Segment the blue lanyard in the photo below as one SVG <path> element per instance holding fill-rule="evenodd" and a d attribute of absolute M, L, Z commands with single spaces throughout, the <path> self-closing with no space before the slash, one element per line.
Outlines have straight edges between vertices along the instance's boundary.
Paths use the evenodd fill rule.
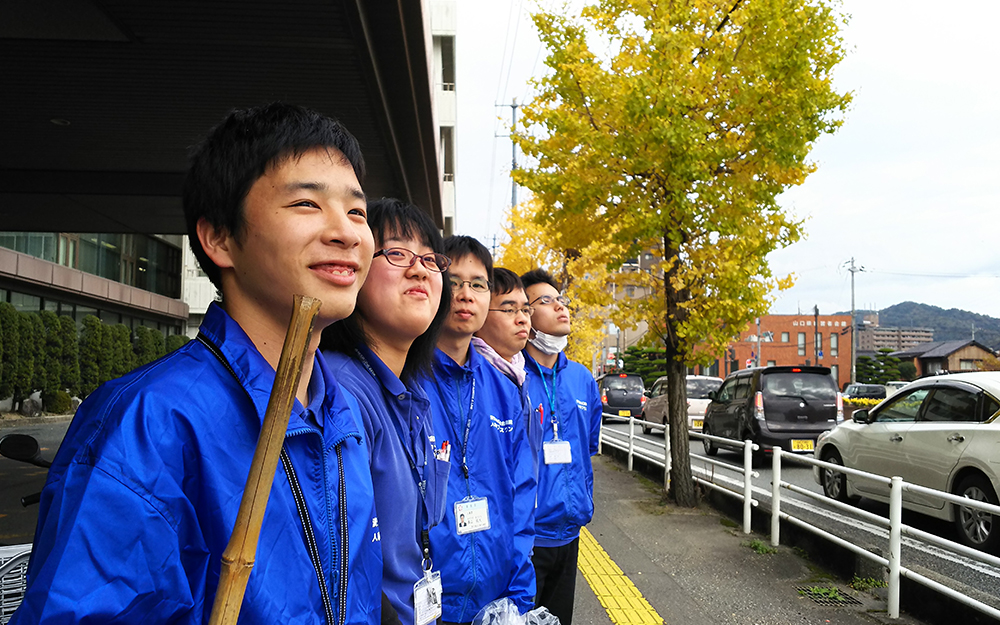
<path fill-rule="evenodd" d="M 461 458 L 461 466 L 467 482 L 467 488 L 471 488 L 468 483 L 470 473 L 467 464 L 467 450 L 475 399 L 475 378 L 473 375 L 471 385 L 471 397 L 468 411 L 465 416 L 465 425 L 463 441 L 460 446 Z M 456 415 L 460 421 L 462 417 L 461 412 L 461 407 L 460 386 L 456 380 L 455 388 L 456 404 L 457 408 Z M 445 395 L 440 386 L 439 379 L 435 377 L 435 384 L 442 399 L 442 404 L 445 408 L 446 412 L 450 412 L 448 409 L 448 403 L 445 399 Z M 454 421 L 456 420 L 449 414 L 449 420 Z"/>
<path fill-rule="evenodd" d="M 543 388 L 548 400 L 550 411 L 550 420 L 553 424 L 556 437 L 558 439 L 558 418 L 556 412 L 556 371 L 554 366 L 552 370 L 552 388 L 550 389 L 544 373 L 540 364 L 532 359 L 543 383 Z"/>
<path fill-rule="evenodd" d="M 414 460 L 415 450 L 411 453 L 410 444 L 408 444 L 401 425 L 395 415 L 390 413 L 389 418 L 392 422 L 416 481 L 424 505 L 425 511 L 423 522 L 424 530 L 428 530 L 429 518 L 429 512 L 427 511 L 425 470 L 428 462 L 425 453 L 423 464 L 418 467 Z M 385 398 L 387 390 L 365 357 L 359 350 L 355 349 L 355 353 L 362 364 L 380 386 Z M 426 438 L 426 429 L 424 433 Z"/>

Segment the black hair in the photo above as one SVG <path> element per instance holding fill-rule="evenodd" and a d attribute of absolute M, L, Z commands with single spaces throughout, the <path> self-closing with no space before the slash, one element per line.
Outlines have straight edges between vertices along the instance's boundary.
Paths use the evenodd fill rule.
<path fill-rule="evenodd" d="M 278 102 L 261 106 L 231 111 L 191 152 L 189 169 L 183 185 L 183 208 L 191 247 L 202 268 L 217 288 L 221 289 L 221 270 L 207 256 L 197 235 L 197 222 L 204 217 L 214 228 L 226 231 L 241 244 L 245 228 L 244 201 L 252 186 L 270 168 L 317 147 L 339 152 L 342 159 L 351 166 L 360 184 L 364 177 L 364 161 L 357 141 L 342 124 L 330 117 L 300 106 Z"/>
<path fill-rule="evenodd" d="M 453 264 L 465 257 L 471 255 L 482 263 L 486 269 L 487 273 L 487 278 L 492 285 L 493 279 L 493 259 L 488 249 L 480 242 L 475 238 L 463 235 L 454 235 L 447 237 L 444 241 L 445 254 L 451 258 Z"/>
<path fill-rule="evenodd" d="M 492 284 L 492 293 L 494 296 L 509 293 L 517 289 L 524 289 L 523 283 L 518 275 L 511 270 L 501 267 L 494 267 L 494 278 Z"/>
<path fill-rule="evenodd" d="M 437 253 L 444 253 L 444 246 L 439 230 L 427 214 L 414 205 L 393 198 L 384 198 L 368 202 L 368 220 L 377 250 L 389 239 L 416 239 Z M 401 377 L 404 381 L 410 381 L 420 374 L 430 374 L 434 351 L 440 331 L 450 310 L 451 301 L 448 275 L 446 271 L 442 275 L 442 291 L 438 310 L 427 330 L 413 341 L 408 351 Z M 372 340 L 364 327 L 364 315 L 356 306 L 354 311 L 350 316 L 327 327 L 323 332 L 320 345 L 320 350 L 341 352 L 353 358 L 356 345 L 363 344 L 371 348 Z"/>
<path fill-rule="evenodd" d="M 558 285 L 553 276 L 545 270 L 540 268 L 536 268 L 521 275 L 521 280 L 523 284 L 523 288 L 527 291 L 528 288 L 536 284 L 543 283 L 550 285 L 558 291 L 560 290 Z"/>

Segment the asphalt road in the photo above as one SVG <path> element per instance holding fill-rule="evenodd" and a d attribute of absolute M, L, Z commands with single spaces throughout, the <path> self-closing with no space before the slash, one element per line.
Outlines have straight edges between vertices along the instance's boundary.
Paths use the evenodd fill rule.
<path fill-rule="evenodd" d="M 949 586 L 994 608 L 1000 609 L 1000 567 L 968 557 L 909 536 L 904 536 L 901 558 L 902 566 Z M 888 553 L 888 529 L 838 510 L 824 498 L 813 499 L 782 488 L 782 511 L 805 520 L 848 541 L 886 557 Z M 714 482 L 742 492 L 742 476 L 706 463 L 701 439 L 690 438 L 692 471 L 713 477 Z M 949 540 L 958 540 L 953 524 L 903 510 L 902 523 Z M 759 502 L 759 510 L 769 512 L 771 508 L 771 460 L 769 455 L 766 461 L 754 468 L 760 476 L 753 479 L 754 496 Z M 821 495 L 823 490 L 814 480 L 812 467 L 787 463 L 782 467 L 782 480 Z M 663 443 L 662 431 L 643 436 L 641 428 L 636 427 L 637 446 L 662 453 L 655 445 Z M 863 498 L 856 507 L 888 519 L 888 505 Z M 721 450 L 715 459 L 735 466 L 742 466 L 742 452 Z M 627 423 L 609 422 L 604 426 L 627 434 Z"/>
<path fill-rule="evenodd" d="M 37 517 L 37 505 L 21 507 L 20 497 L 41 491 L 46 479 L 47 470 L 39 467 L 0 457 L 0 537 L 0 544 L 5 545 L 32 543 Z M 0 436 L 12 433 L 28 434 L 35 437 L 39 442 L 44 459 L 52 460 L 69 426 L 68 419 L 56 422 L 27 424 L 14 422 L 0 422 Z"/>

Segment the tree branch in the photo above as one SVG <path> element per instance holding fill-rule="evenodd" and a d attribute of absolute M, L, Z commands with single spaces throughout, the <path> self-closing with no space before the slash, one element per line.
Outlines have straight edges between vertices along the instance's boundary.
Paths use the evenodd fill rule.
<path fill-rule="evenodd" d="M 730 17 L 739 7 L 742 4 L 743 0 L 736 0 L 735 4 L 732 7 L 727 13 L 713 32 L 714 33 L 720 32 L 725 25 L 729 21 Z M 707 50 L 707 46 L 702 44 L 702 47 L 689 64 L 694 64 Z"/>

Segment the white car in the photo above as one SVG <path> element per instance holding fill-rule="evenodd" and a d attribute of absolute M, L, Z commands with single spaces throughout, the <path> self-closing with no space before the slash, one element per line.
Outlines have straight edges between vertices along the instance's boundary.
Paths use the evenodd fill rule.
<path fill-rule="evenodd" d="M 708 376 L 688 375 L 686 379 L 687 413 L 688 430 L 702 431 L 704 417 L 707 407 L 711 401 L 708 395 L 710 391 L 718 390 L 723 381 L 721 378 Z M 654 383 L 649 393 L 649 399 L 643 407 L 642 419 L 651 422 L 665 424 L 667 420 L 668 403 L 667 399 L 667 376 L 661 376 Z M 643 431 L 648 434 L 653 430 L 652 426 L 643 426 Z"/>
<path fill-rule="evenodd" d="M 971 372 L 931 377 L 913 382 L 870 410 L 857 410 L 851 419 L 818 436 L 815 456 L 821 460 L 888 477 L 897 476 L 908 482 L 997 505 L 1000 481 L 997 451 L 1000 447 L 1000 372 Z M 1000 545 L 1000 519 L 986 513 L 944 502 L 940 498 L 903 491 L 903 508 L 954 522 L 961 542 L 975 548 L 995 552 Z M 814 472 L 826 495 L 841 501 L 855 501 L 862 496 L 888 503 L 888 485 L 816 467 Z"/>

